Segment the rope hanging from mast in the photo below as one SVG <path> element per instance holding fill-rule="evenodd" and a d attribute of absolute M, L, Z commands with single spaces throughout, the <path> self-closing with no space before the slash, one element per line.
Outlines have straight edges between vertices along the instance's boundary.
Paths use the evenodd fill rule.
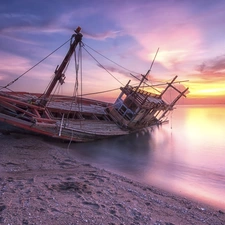
<path fill-rule="evenodd" d="M 143 77 L 147 77 L 147 76 L 150 72 L 154 63 L 154 62 L 159 50 L 159 48 L 158 48 L 153 60 L 151 64 L 150 68 L 147 73 L 148 74 L 142 75 L 142 78 L 141 78 L 138 77 L 131 73 L 140 74 L 139 75 L 142 73 L 138 73 L 130 70 L 124 67 L 105 56 L 99 52 L 95 50 L 86 44 L 83 45 L 87 46 L 90 49 L 104 58 L 118 66 L 127 71 L 130 72 L 129 75 L 136 79 L 142 83 L 147 87 L 149 87 L 156 91 L 160 93 L 160 91 L 153 87 L 155 85 L 149 84 L 143 78 Z M 84 47 L 83 47 L 88 54 L 104 69 L 115 79 L 122 85 L 123 85 L 120 81 L 111 74 L 108 70 L 98 62 L 90 52 Z"/>
<path fill-rule="evenodd" d="M 91 50 L 95 52 L 104 58 L 118 66 L 127 71 L 131 73 L 140 74 L 140 73 L 135 72 L 129 69 L 128 69 L 121 65 L 116 62 L 115 62 L 102 54 L 99 52 L 95 50 L 91 47 L 89 46 L 85 43 L 84 45 L 91 49 Z M 136 78 L 133 74 L 132 76 L 134 76 Z"/>
<path fill-rule="evenodd" d="M 68 121 L 70 112 L 72 112 L 72 108 L 74 105 L 78 107 L 80 112 L 81 110 L 82 112 L 82 44 L 80 41 L 79 45 L 79 49 L 77 53 L 76 48 L 74 51 L 74 55 L 75 73 L 75 81 L 73 95 L 72 102 L 71 100 L 69 112 L 66 119 L 67 119 Z M 80 72 L 80 77 L 81 81 L 80 88 L 81 93 L 79 96 L 78 90 L 79 92 L 78 86 L 79 88 L 79 70 Z M 79 99 L 76 97 L 80 97 L 80 102 L 76 101 Z M 76 112 L 74 112 L 73 117 L 75 117 Z"/>
<path fill-rule="evenodd" d="M 114 75 L 107 70 L 95 57 L 91 54 L 90 53 L 83 45 L 84 50 L 98 63 L 99 66 L 100 64 L 101 68 L 105 69 L 106 72 L 108 73 L 116 80 L 123 86 L 125 85 L 117 79 Z"/>

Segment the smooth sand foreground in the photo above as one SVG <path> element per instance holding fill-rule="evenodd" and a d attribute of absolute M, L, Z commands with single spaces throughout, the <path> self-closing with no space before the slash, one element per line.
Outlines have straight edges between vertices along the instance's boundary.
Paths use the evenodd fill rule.
<path fill-rule="evenodd" d="M 151 224 L 158 225 L 189 224 L 202 225 L 200 224 L 220 225 L 225 224 L 225 214 L 222 210 L 214 209 L 201 203 L 197 203 L 150 186 L 133 181 L 125 177 L 94 167 L 89 164 L 82 163 L 70 158 L 64 149 L 55 146 L 45 141 L 40 137 L 18 134 L 4 135 L 0 133 L 0 224 L 13 225 L 29 225 L 33 224 L 54 225 L 96 224 L 101 225 L 123 225 Z"/>

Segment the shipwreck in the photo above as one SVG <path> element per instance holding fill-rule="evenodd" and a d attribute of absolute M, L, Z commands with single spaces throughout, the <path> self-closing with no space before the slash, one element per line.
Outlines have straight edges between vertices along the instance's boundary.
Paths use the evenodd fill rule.
<path fill-rule="evenodd" d="M 83 96 L 68 96 L 52 95 L 53 91 L 58 83 L 63 84 L 65 77 L 64 71 L 67 66 L 70 59 L 76 49 L 83 46 L 81 29 L 79 26 L 75 31 L 71 38 L 69 48 L 67 53 L 61 64 L 57 67 L 54 73 L 54 78 L 52 79 L 45 92 L 41 94 L 34 94 L 23 92 L 16 92 L 7 90 L 8 85 L 1 88 L 0 93 L 0 123 L 8 125 L 30 132 L 60 139 L 77 142 L 84 142 L 116 136 L 125 135 L 147 128 L 160 125 L 167 122 L 168 115 L 173 109 L 178 100 L 186 94 L 188 87 L 181 91 L 175 86 L 177 75 L 171 81 L 164 84 L 164 89 L 159 93 L 150 92 L 142 87 L 147 85 L 147 80 L 150 70 L 139 79 L 139 84 L 134 86 L 130 85 L 130 81 L 124 86 L 120 87 L 120 93 L 113 103 L 86 98 Z M 163 98 L 164 94 L 171 88 L 176 91 L 177 95 L 169 104 Z"/>

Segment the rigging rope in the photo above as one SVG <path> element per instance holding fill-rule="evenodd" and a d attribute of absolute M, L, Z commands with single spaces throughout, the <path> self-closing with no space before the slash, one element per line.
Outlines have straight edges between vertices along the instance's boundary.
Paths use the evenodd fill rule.
<path fill-rule="evenodd" d="M 2 86 L 0 89 L 1 90 L 4 88 L 6 88 L 13 84 L 14 83 L 23 76 L 38 65 L 45 60 L 54 53 L 62 47 L 68 42 L 70 41 L 70 39 L 68 40 L 67 41 L 57 48 L 52 52 L 45 57 L 29 69 L 15 79 L 9 83 L 5 86 Z"/>
<path fill-rule="evenodd" d="M 141 81 L 141 79 L 134 75 L 132 73 L 139 74 L 141 73 L 134 72 L 124 67 L 108 58 L 92 48 L 86 44 L 82 43 L 93 51 L 100 55 L 111 62 L 124 69 L 130 72 L 131 72 L 130 75 L 136 79 L 140 81 Z M 144 84 L 148 87 L 150 87 L 159 93 L 161 93 L 161 92 L 152 86 L 155 86 L 151 84 L 151 85 L 147 83 L 144 80 L 143 84 Z M 87 51 L 87 49 L 83 47 L 90 56 L 102 66 L 102 68 L 104 68 L 109 74 L 109 70 L 108 72 L 105 67 L 104 67 L 91 55 L 89 51 Z M 113 76 L 113 78 L 117 80 L 120 84 L 124 86 L 121 82 L 110 73 L 111 76 Z M 150 71 L 151 70 L 153 63 L 152 63 L 150 67 Z M 158 53 L 158 50 L 157 51 Z"/>
<path fill-rule="evenodd" d="M 128 69 L 124 67 L 110 59 L 100 53 L 92 48 L 86 44 L 84 45 L 86 46 L 92 50 L 93 51 L 100 55 L 104 58 L 115 64 L 120 67 L 124 69 L 125 70 L 126 70 L 132 73 L 141 74 L 136 72 L 135 72 Z M 136 78 L 135 76 L 131 74 L 133 76 Z"/>
<path fill-rule="evenodd" d="M 124 86 L 124 84 L 118 80 L 115 76 L 106 69 L 96 58 L 94 58 L 94 57 L 83 45 L 83 47 L 88 54 L 103 68 L 103 70 L 104 68 L 107 73 L 108 73 L 116 80 L 123 86 Z"/>
<path fill-rule="evenodd" d="M 70 110 L 67 117 L 67 122 L 69 118 L 69 113 L 71 112 L 72 108 L 74 102 L 77 103 L 78 89 L 78 79 L 79 63 L 81 64 L 80 74 L 81 76 L 81 101 L 80 106 L 78 103 L 79 110 L 82 111 L 82 45 L 83 44 L 79 43 L 78 57 L 78 61 L 76 55 L 76 48 L 74 52 L 75 63 L 76 79 L 76 81 L 74 87 L 74 92 L 73 97 L 74 95 L 74 101 L 72 101 L 70 106 Z M 69 149 L 70 145 L 71 145 L 74 134 L 74 133 L 73 129 L 72 132 L 70 140 L 67 147 L 67 152 Z M 74 109 L 74 114 L 73 116 L 74 118 L 76 113 Z M 82 125 L 82 123 L 80 119 L 80 128 Z"/>
<path fill-rule="evenodd" d="M 120 90 L 120 88 L 117 88 L 113 89 L 102 91 L 90 93 L 82 94 L 83 97 L 84 96 L 92 95 L 105 93 L 114 91 L 119 90 Z M 78 95 L 79 96 L 81 96 L 82 95 Z"/>
<path fill-rule="evenodd" d="M 82 111 L 82 103 L 81 101 L 81 104 L 77 104 L 78 91 L 79 77 L 79 73 L 80 63 L 81 65 L 81 70 L 80 68 L 81 74 L 81 97 L 82 95 L 82 47 L 80 43 L 79 45 L 79 49 L 77 54 L 76 52 L 76 48 L 74 51 L 75 68 L 75 72 L 76 72 L 74 88 L 73 95 L 73 101 L 71 101 L 69 112 L 67 115 L 67 121 L 69 118 L 69 114 L 72 110 L 73 104 L 78 105 L 79 110 Z M 75 117 L 76 112 L 74 110 L 74 114 L 73 117 Z M 82 97 L 81 100 L 82 101 Z"/>
<path fill-rule="evenodd" d="M 103 55 L 86 44 L 82 43 L 93 51 L 100 55 L 104 58 L 108 60 L 118 66 L 129 72 L 130 72 L 130 75 L 136 79 L 140 81 L 141 81 L 141 79 L 131 73 L 133 73 L 141 75 L 140 74 L 142 73 L 138 73 L 128 69 L 115 62 L 107 57 Z M 85 50 L 87 51 L 86 48 Z"/>
<path fill-rule="evenodd" d="M 83 73 L 82 68 L 82 48 L 83 44 L 81 42 L 79 45 L 80 49 L 79 47 L 79 58 L 81 67 L 80 72 L 81 88 L 80 86 L 81 96 L 81 111 L 82 109 L 82 104 L 83 106 L 82 102 L 83 88 L 83 82 L 82 84 L 83 80 L 83 78 L 82 74 L 83 76 L 82 71 Z"/>

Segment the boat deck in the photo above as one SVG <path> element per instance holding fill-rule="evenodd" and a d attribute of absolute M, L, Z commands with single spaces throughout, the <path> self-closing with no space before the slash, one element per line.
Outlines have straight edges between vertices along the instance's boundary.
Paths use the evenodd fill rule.
<path fill-rule="evenodd" d="M 128 131 L 124 131 L 119 128 L 114 122 L 106 121 L 85 120 L 75 121 L 73 121 L 69 120 L 71 121 L 66 122 L 62 125 L 61 126 L 60 121 L 58 121 L 57 125 L 62 127 L 62 129 L 69 129 L 78 132 L 82 132 L 82 133 L 106 136 L 125 135 L 129 133 Z"/>
<path fill-rule="evenodd" d="M 55 110 L 59 110 L 59 109 L 67 111 L 76 112 L 78 111 L 82 113 L 102 114 L 106 114 L 104 110 L 105 110 L 106 107 L 101 105 L 93 104 L 85 104 L 81 105 L 79 104 L 73 103 L 66 101 L 53 101 L 48 104 L 47 108 Z"/>

